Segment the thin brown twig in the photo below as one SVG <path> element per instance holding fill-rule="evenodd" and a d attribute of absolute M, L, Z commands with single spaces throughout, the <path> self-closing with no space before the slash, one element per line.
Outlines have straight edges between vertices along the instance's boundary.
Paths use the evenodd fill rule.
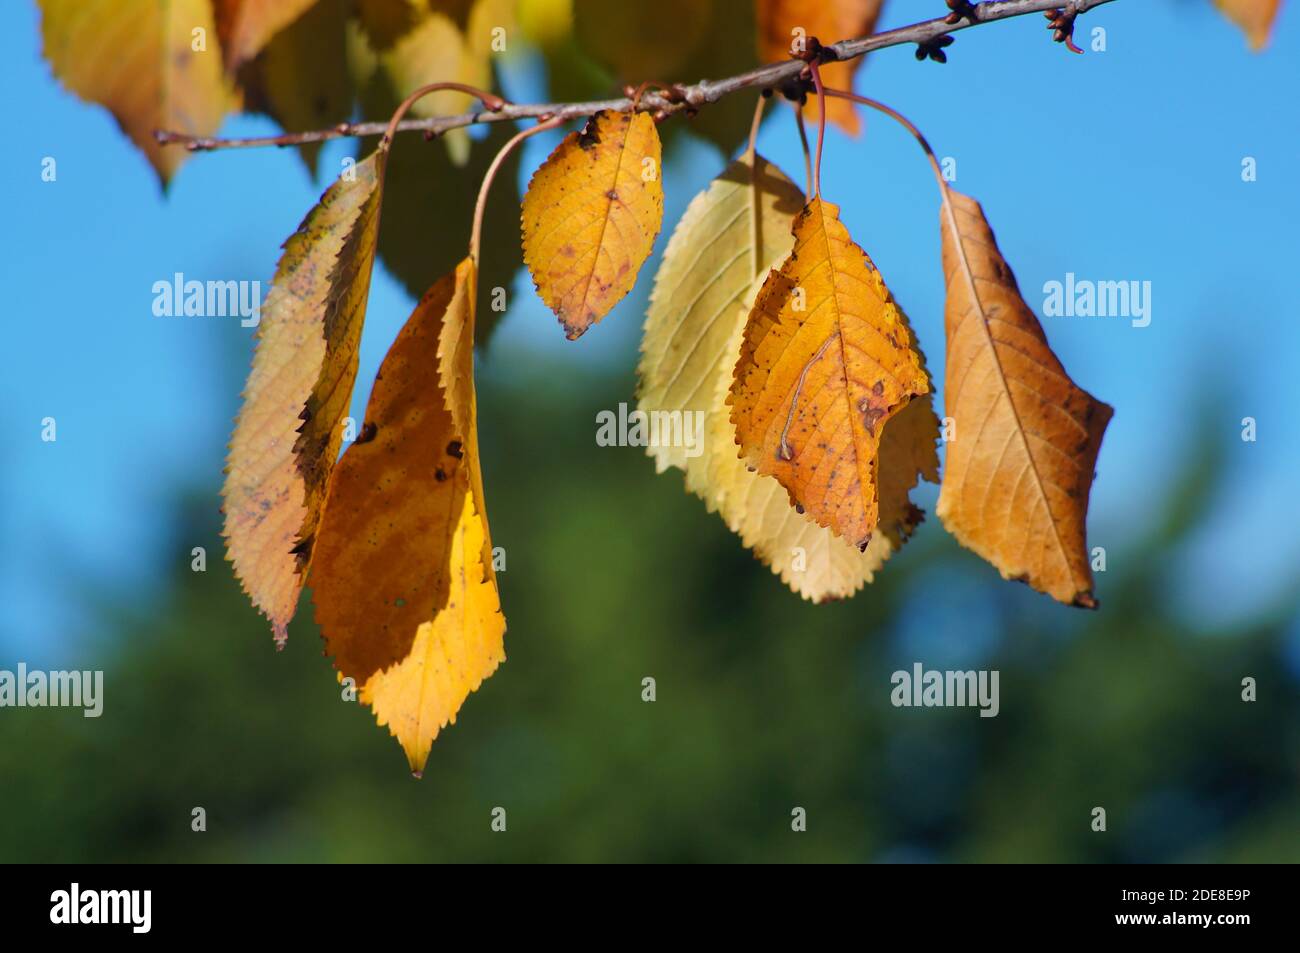
<path fill-rule="evenodd" d="M 743 89 L 775 89 L 797 78 L 806 63 L 793 59 L 764 66 L 721 80 L 703 80 L 692 85 L 672 87 L 675 93 L 646 92 L 635 105 L 630 96 L 587 102 L 528 104 L 505 103 L 500 109 L 489 109 L 457 115 L 403 120 L 396 125 L 394 132 L 419 131 L 434 137 L 453 129 L 475 124 L 541 118 L 575 119 L 604 110 L 623 112 L 635 109 L 668 115 L 697 109 Z M 981 3 L 972 8 L 973 13 L 951 24 L 943 16 L 858 39 L 842 40 L 826 47 L 837 61 L 851 60 L 876 50 L 902 45 L 931 43 L 934 39 L 974 26 L 1050 10 L 1060 10 L 1077 15 L 1114 0 L 1005 0 Z M 163 130 L 154 133 L 158 143 L 181 145 L 191 151 L 268 146 L 290 146 L 345 137 L 366 137 L 384 134 L 389 123 L 381 121 L 344 122 L 326 129 L 261 137 L 201 137 Z"/>
<path fill-rule="evenodd" d="M 380 148 L 388 148 L 393 140 L 396 131 L 406 113 L 420 99 L 435 92 L 447 90 L 462 92 L 478 98 L 488 110 L 498 111 L 507 104 L 505 100 L 495 94 L 458 82 L 448 81 L 431 83 L 420 87 L 413 91 L 399 104 L 386 126 L 385 131 L 380 143 Z"/>

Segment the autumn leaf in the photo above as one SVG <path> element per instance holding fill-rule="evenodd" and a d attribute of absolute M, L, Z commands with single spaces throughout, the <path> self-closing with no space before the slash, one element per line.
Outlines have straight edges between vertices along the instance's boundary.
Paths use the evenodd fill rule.
<path fill-rule="evenodd" d="M 745 153 L 728 167 L 691 201 L 669 240 L 652 288 L 641 350 L 639 398 L 642 410 L 688 411 L 712 409 L 721 383 L 728 389 L 738 350 L 736 312 L 746 303 L 757 275 L 769 265 L 785 259 L 794 243 L 789 224 L 805 204 L 803 193 L 783 172 L 760 155 Z M 678 444 L 647 448 L 660 472 L 671 466 L 690 472 L 704 469 L 703 461 Z"/>
<path fill-rule="evenodd" d="M 682 444 L 648 447 L 660 473 L 671 466 L 684 470 L 687 489 L 701 497 L 763 562 L 799 595 L 815 601 L 849 596 L 867 582 L 910 531 L 920 513 L 906 498 L 921 471 L 937 482 L 935 443 L 938 425 L 928 401 L 914 400 L 887 429 L 881 447 L 881 510 L 891 531 L 875 534 L 865 553 L 794 510 L 785 489 L 773 478 L 750 470 L 740 459 L 726 401 L 746 322 L 756 290 L 755 277 L 786 258 L 794 242 L 789 223 L 805 203 L 801 190 L 765 158 L 746 152 L 692 200 L 673 233 L 656 276 L 645 327 L 640 368 L 639 409 L 649 414 L 704 415 L 703 452 L 692 456 Z M 903 438 L 928 422 L 929 446 Z"/>
<path fill-rule="evenodd" d="M 271 621 L 277 642 L 284 644 L 287 624 L 295 610 L 328 480 L 342 442 L 342 421 L 347 412 L 356 375 L 358 349 L 375 252 L 386 151 L 381 148 L 333 184 L 286 243 L 270 291 L 262 307 L 254 359 L 229 452 L 223 493 L 228 557 L 251 600 Z"/>
<path fill-rule="evenodd" d="M 315 0 L 314 4 L 301 16 L 275 34 L 254 60 L 246 65 L 240 75 L 247 109 L 268 114 L 286 131 L 295 132 L 327 128 L 350 119 L 354 92 L 349 71 L 341 68 L 319 69 L 320 62 L 341 63 L 347 60 L 346 37 L 350 6 L 347 0 Z M 310 142 L 297 147 L 304 162 L 314 176 L 322 143 Z"/>
<path fill-rule="evenodd" d="M 277 32 L 289 25 L 310 8 L 318 0 L 213 0 L 213 10 L 227 70 L 233 73 L 240 65 L 256 56 Z"/>
<path fill-rule="evenodd" d="M 748 318 L 728 400 L 742 457 L 759 472 L 775 477 L 812 519 L 865 551 L 877 525 L 879 512 L 878 461 L 882 430 L 909 401 L 930 393 L 928 377 L 906 321 L 873 264 L 839 220 L 837 207 L 816 198 L 794 218 L 794 248 L 780 269 L 769 272 Z"/>
<path fill-rule="evenodd" d="M 82 98 L 107 107 L 131 141 L 143 151 L 164 185 L 188 155 L 183 149 L 160 146 L 153 135 L 158 128 L 202 137 L 215 134 L 233 99 L 224 77 L 215 29 L 208 0 L 41 0 L 44 53 L 62 84 Z"/>
<path fill-rule="evenodd" d="M 491 61 L 493 30 L 508 30 L 513 21 L 512 5 L 505 0 L 477 0 L 467 5 L 463 23 L 458 21 L 449 6 L 386 0 L 359 0 L 358 15 L 381 68 L 399 99 L 422 86 L 437 82 L 458 82 L 482 89 L 491 88 L 493 74 Z M 469 94 L 453 90 L 440 90 L 423 97 L 410 108 L 413 116 L 430 117 L 468 112 L 476 101 Z M 469 155 L 470 139 L 466 129 L 449 130 L 441 138 L 455 165 L 464 165 Z"/>
<path fill-rule="evenodd" d="M 765 62 L 789 60 L 792 42 L 802 42 L 813 36 L 826 45 L 846 39 L 853 39 L 873 34 L 884 0 L 755 0 L 759 58 Z M 827 119 L 851 135 L 856 135 L 861 129 L 860 119 L 850 100 L 826 99 Z M 825 85 L 851 90 L 854 76 L 862 57 L 850 61 L 825 63 L 819 68 Z M 817 100 L 809 99 L 805 114 L 814 121 L 818 115 Z"/>
<path fill-rule="evenodd" d="M 1245 33 L 1251 48 L 1256 51 L 1261 50 L 1267 43 L 1275 20 L 1281 4 L 1281 0 L 1214 0 L 1216 7 Z"/>
<path fill-rule="evenodd" d="M 472 353 L 475 282 L 473 262 L 468 258 L 427 293 L 397 337 L 376 378 L 360 439 L 348 447 L 335 469 L 316 542 L 311 577 L 316 616 L 340 677 L 351 677 L 360 688 L 359 697 L 401 743 L 413 772 L 420 774 L 438 731 L 453 720 L 465 699 L 504 659 L 504 622 L 491 563 L 491 549 L 479 467 Z"/>
<path fill-rule="evenodd" d="M 557 314 L 570 340 L 578 338 L 630 291 L 662 225 L 661 144 L 653 121 L 648 114 L 601 111 L 590 118 L 581 132 L 570 132 L 532 177 L 521 207 L 524 257 L 542 299 Z"/>
<path fill-rule="evenodd" d="M 978 202 L 949 188 L 941 213 L 942 253 L 947 295 L 945 318 L 947 341 L 945 404 L 956 430 L 946 445 L 946 460 L 937 514 L 958 541 L 992 563 L 1004 577 L 1018 579 L 1062 602 L 1087 607 L 1096 607 L 1085 539 L 1088 500 L 1101 440 L 1113 410 L 1076 386 L 1049 347 L 1042 328 L 1022 296 Z"/>
<path fill-rule="evenodd" d="M 940 427 L 928 396 L 911 400 L 882 431 L 879 455 L 879 520 L 864 551 L 792 508 L 787 491 L 774 478 L 751 472 L 741 461 L 710 452 L 712 489 L 719 495 L 719 513 L 745 544 L 795 592 L 815 602 L 848 597 L 870 582 L 885 563 L 910 537 L 925 515 L 909 498 L 921 478 L 938 483 L 937 439 Z M 710 421 L 718 430 L 709 434 L 712 441 L 734 440 L 735 430 L 721 413 Z"/>

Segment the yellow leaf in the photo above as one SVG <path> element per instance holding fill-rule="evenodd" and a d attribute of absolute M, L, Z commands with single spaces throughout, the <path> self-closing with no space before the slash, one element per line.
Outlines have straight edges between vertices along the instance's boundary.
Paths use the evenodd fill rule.
<path fill-rule="evenodd" d="M 710 417 L 709 485 L 723 519 L 781 580 L 804 598 L 817 602 L 848 597 L 874 578 L 888 558 L 905 543 L 924 515 L 909 499 L 920 478 L 938 482 L 937 452 L 938 423 L 928 395 L 911 400 L 882 431 L 879 454 L 879 516 L 876 530 L 863 551 L 792 508 L 787 491 L 772 477 L 752 472 L 732 453 L 723 455 L 724 440 L 734 452 L 735 431 L 723 412 Z"/>
<path fill-rule="evenodd" d="M 270 619 L 278 642 L 282 644 L 298 598 L 328 480 L 342 442 L 342 420 L 347 413 L 357 369 L 357 357 L 375 251 L 386 151 L 372 154 L 333 184 L 285 244 L 271 290 L 263 304 L 252 369 L 244 393 L 244 402 L 230 446 L 223 492 L 228 556 L 252 601 Z"/>
<path fill-rule="evenodd" d="M 220 51 L 208 0 L 40 0 L 45 55 L 63 84 L 81 98 L 108 107 L 127 136 L 142 150 L 165 185 L 187 155 L 183 147 L 158 145 L 153 135 L 158 128 L 198 136 L 214 135 L 233 100 L 223 74 Z"/>
<path fill-rule="evenodd" d="M 1005 578 L 1017 578 L 1061 602 L 1096 607 L 1085 539 L 1086 512 L 1098 451 L 1113 409 L 1077 388 L 1047 344 L 1043 329 L 1022 297 L 978 202 L 950 189 L 941 213 L 943 262 L 947 292 L 945 319 L 947 338 L 945 405 L 956 431 L 946 445 L 945 471 L 936 512 L 958 541 L 992 563 Z"/>
<path fill-rule="evenodd" d="M 750 471 L 738 457 L 734 430 L 725 404 L 759 270 L 784 259 L 793 245 L 789 222 L 805 203 L 802 191 L 777 168 L 760 156 L 746 152 L 693 199 L 674 230 L 657 273 L 645 324 L 639 375 L 639 409 L 648 414 L 677 414 L 686 423 L 703 414 L 703 445 L 689 450 L 682 442 L 648 447 L 659 472 L 674 466 L 684 471 L 687 489 L 697 494 L 793 590 L 814 601 L 849 595 L 871 577 L 879 547 L 889 548 L 886 536 L 862 553 L 792 509 L 786 492 L 775 479 Z"/>
<path fill-rule="evenodd" d="M 728 400 L 743 458 L 760 472 L 775 477 L 812 519 L 865 551 L 877 525 L 880 510 L 878 460 L 882 430 L 908 402 L 931 392 L 928 377 L 906 321 L 866 253 L 853 243 L 834 206 L 816 197 L 794 220 L 795 247 L 780 269 L 769 272 L 748 319 Z"/>
<path fill-rule="evenodd" d="M 318 0 L 213 0 L 215 18 L 227 69 L 232 72 L 259 53 L 277 32 L 289 25 Z"/>
<path fill-rule="evenodd" d="M 813 36 L 826 45 L 846 39 L 854 39 L 873 34 L 884 0 L 755 0 L 760 60 L 771 62 L 789 59 L 792 42 L 803 42 Z M 853 104 L 849 100 L 827 98 L 827 119 L 854 136 L 860 131 L 861 123 Z M 854 76 L 862 57 L 850 61 L 826 63 L 820 67 L 823 83 L 833 87 L 851 90 Z M 816 99 L 810 96 L 805 115 L 815 122 L 818 115 Z"/>
<path fill-rule="evenodd" d="M 642 410 L 711 411 L 716 407 L 714 397 L 728 389 L 739 348 L 736 314 L 748 298 L 758 273 L 785 258 L 794 243 L 789 224 L 805 204 L 802 191 L 778 168 L 760 156 L 746 153 L 729 166 L 692 200 L 671 235 L 655 278 L 641 348 L 639 397 Z M 703 468 L 703 458 L 688 456 L 685 447 L 676 445 L 648 447 L 660 472 L 672 465 L 689 473 Z M 724 408 L 717 416 L 729 416 Z"/>
<path fill-rule="evenodd" d="M 454 427 L 469 462 L 469 485 L 475 509 L 483 524 L 481 560 L 488 580 L 496 581 L 492 565 L 490 534 L 487 528 L 487 515 L 480 463 L 477 421 L 477 404 L 473 373 L 478 269 L 472 260 L 466 259 L 456 269 L 456 297 L 449 309 L 438 343 L 438 369 L 439 383 L 448 403 Z"/>
<path fill-rule="evenodd" d="M 1272 28 L 1281 4 L 1281 0 L 1214 0 L 1215 4 L 1225 16 L 1243 30 L 1252 49 L 1258 52 L 1267 44 Z"/>
<path fill-rule="evenodd" d="M 453 16 L 457 11 L 415 0 L 359 0 L 359 14 L 380 66 L 398 100 L 420 87 L 431 83 L 455 81 L 486 90 L 492 88 L 492 32 L 499 27 L 508 31 L 514 19 L 509 5 L 499 0 L 474 0 L 462 24 Z M 424 118 L 469 112 L 478 100 L 466 93 L 441 89 L 422 98 L 411 109 L 412 115 Z M 441 137 L 456 166 L 464 165 L 469 156 L 470 138 L 466 129 L 454 129 Z"/>
<path fill-rule="evenodd" d="M 372 708 L 380 725 L 387 725 L 405 750 L 412 772 L 420 774 L 437 733 L 454 719 L 465 698 L 504 660 L 504 622 L 491 563 L 491 547 L 479 468 L 472 355 L 475 267 L 468 258 L 427 292 L 383 361 L 366 413 L 365 438 L 349 446 L 334 472 L 317 539 L 310 577 L 317 619 L 340 677 L 351 677 L 360 688 L 360 700 Z M 429 371 L 436 365 L 439 383 L 431 385 Z"/>
<path fill-rule="evenodd" d="M 662 222 L 661 147 L 654 121 L 645 113 L 628 114 L 602 111 L 590 118 L 582 132 L 570 132 L 532 177 L 522 205 L 523 254 L 542 299 L 557 314 L 569 339 L 576 339 L 604 315 L 633 288 L 639 269 L 649 255 Z"/>
<path fill-rule="evenodd" d="M 937 482 L 937 422 L 929 400 L 914 399 L 887 427 L 881 440 L 880 509 L 885 531 L 876 533 L 864 553 L 791 507 L 787 492 L 774 478 L 751 471 L 738 456 L 735 430 L 725 405 L 746 322 L 756 291 L 755 276 L 785 259 L 793 244 L 789 223 L 805 202 L 801 190 L 761 156 L 744 154 L 692 201 L 670 239 L 655 281 L 642 344 L 639 408 L 648 413 L 704 414 L 703 453 L 691 456 L 683 445 L 648 447 L 660 471 L 674 465 L 684 471 L 687 488 L 701 497 L 784 582 L 803 597 L 816 601 L 849 596 L 862 586 L 905 539 L 921 515 L 907 497 L 921 474 Z"/>

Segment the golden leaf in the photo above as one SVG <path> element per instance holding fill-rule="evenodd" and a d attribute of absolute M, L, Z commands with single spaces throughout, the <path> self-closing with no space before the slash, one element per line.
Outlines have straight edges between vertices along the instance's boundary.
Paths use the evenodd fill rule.
<path fill-rule="evenodd" d="M 1100 443 L 1113 410 L 1075 385 L 1047 344 L 1043 329 L 1022 296 L 978 202 L 950 189 L 941 213 L 942 250 L 947 296 L 945 315 L 947 342 L 945 405 L 956 431 L 946 445 L 946 460 L 937 513 L 948 530 L 964 545 L 992 563 L 1005 578 L 1017 578 L 1060 601 L 1091 608 L 1096 605 L 1085 539 L 1086 511 Z"/>
<path fill-rule="evenodd" d="M 662 222 L 661 147 L 653 119 L 645 113 L 628 114 L 602 111 L 590 118 L 582 132 L 570 132 L 533 176 L 522 203 L 523 254 L 542 299 L 557 314 L 569 339 L 576 339 L 604 315 L 633 288 L 639 269 L 649 255 Z"/>
<path fill-rule="evenodd" d="M 334 472 L 319 529 L 310 575 L 317 620 L 340 677 L 351 677 L 360 688 L 360 698 L 401 743 L 413 772 L 420 774 L 437 733 L 454 719 L 465 698 L 504 660 L 504 621 L 495 582 L 478 455 L 472 351 L 475 283 L 474 264 L 468 258 L 427 293 L 397 337 L 376 378 L 361 438 L 347 449 Z M 429 370 L 437 366 L 438 384 L 430 384 Z"/>
<path fill-rule="evenodd" d="M 232 72 L 259 53 L 277 32 L 291 24 L 318 0 L 213 0 L 213 8 L 219 37 L 227 69 Z"/>
<path fill-rule="evenodd" d="M 1238 26 L 1245 34 L 1252 49 L 1258 52 L 1267 44 L 1272 28 L 1281 4 L 1281 0 L 1214 0 L 1215 4 L 1225 16 Z"/>
<path fill-rule="evenodd" d="M 906 542 L 925 514 L 910 501 L 910 493 L 921 479 L 938 482 L 937 442 L 939 425 L 929 395 L 911 400 L 883 429 L 879 453 L 879 515 L 877 527 L 863 551 L 791 507 L 787 491 L 772 477 L 752 472 L 736 457 L 711 448 L 709 454 L 711 488 L 723 519 L 773 572 L 802 597 L 817 602 L 848 597 L 870 582 L 894 552 Z M 734 450 L 735 430 L 723 412 L 710 418 L 710 438 L 718 447 L 726 440 Z"/>
<path fill-rule="evenodd" d="M 287 242 L 262 309 L 253 364 L 229 452 L 223 493 L 228 557 L 251 600 L 271 620 L 277 641 L 283 644 L 298 598 L 328 480 L 342 442 L 341 422 L 347 412 L 357 369 L 357 357 L 375 251 L 386 152 L 378 150 L 333 184 Z"/>
<path fill-rule="evenodd" d="M 214 24 L 208 0 L 40 0 L 45 55 L 63 84 L 78 96 L 109 108 L 126 135 L 143 152 L 165 185 L 188 154 L 182 147 L 159 145 L 153 135 L 158 128 L 198 136 L 214 135 L 233 100 L 224 77 Z"/>
<path fill-rule="evenodd" d="M 458 82 L 486 90 L 492 88 L 492 39 L 495 28 L 509 29 L 514 20 L 510 5 L 502 0 L 474 0 L 465 12 L 449 9 L 447 3 L 432 4 L 419 0 L 359 0 L 358 13 L 379 65 L 398 100 L 422 86 L 437 82 Z M 420 99 L 410 109 L 412 115 L 426 118 L 468 112 L 476 101 L 471 95 L 453 90 L 438 90 Z M 469 157 L 470 139 L 466 129 L 449 130 L 441 138 L 455 165 L 463 166 Z M 464 12 L 462 23 L 455 14 Z"/>
<path fill-rule="evenodd" d="M 738 352 L 736 311 L 743 306 L 761 269 L 785 258 L 794 243 L 789 224 L 805 203 L 802 191 L 778 168 L 760 156 L 747 153 L 732 163 L 692 200 L 672 233 L 656 275 L 645 324 L 640 367 L 639 405 L 645 410 L 710 411 L 724 377 L 728 388 Z M 688 457 L 684 446 L 648 447 L 660 472 L 672 465 L 689 473 L 704 466 L 701 457 Z"/>
<path fill-rule="evenodd" d="M 928 400 L 913 400 L 887 428 L 881 444 L 881 512 L 890 531 L 876 534 L 864 553 L 792 509 L 786 490 L 772 477 L 752 472 L 738 457 L 734 428 L 725 405 L 747 317 L 756 291 L 754 277 L 785 258 L 794 243 L 789 223 L 804 204 L 803 192 L 778 169 L 757 154 L 745 153 L 693 199 L 673 232 L 656 276 L 645 327 L 640 368 L 639 408 L 648 414 L 704 414 L 704 442 L 696 456 L 680 444 L 648 447 L 660 473 L 671 466 L 683 469 L 687 488 L 701 497 L 784 582 L 803 597 L 816 601 L 849 596 L 865 583 L 906 536 L 920 514 L 906 497 L 921 471 L 937 482 L 936 421 Z M 929 427 L 929 442 L 905 439 Z"/>
<path fill-rule="evenodd" d="M 794 220 L 795 247 L 780 269 L 769 272 L 748 319 L 728 400 L 743 458 L 761 473 L 775 477 L 813 520 L 865 551 L 877 524 L 880 505 L 877 474 L 881 434 L 889 420 L 912 399 L 930 393 L 928 377 L 906 321 L 873 264 L 838 219 L 838 208 L 816 197 Z"/>
<path fill-rule="evenodd" d="M 855 39 L 873 34 L 884 0 L 756 0 L 756 10 L 759 57 L 766 62 L 788 60 L 793 42 L 801 42 L 812 36 L 827 45 L 846 39 Z M 852 102 L 829 97 L 826 101 L 827 119 L 851 135 L 857 135 L 862 125 Z M 850 61 L 825 63 L 820 68 L 823 81 L 828 86 L 851 90 L 854 76 L 862 57 Z M 810 96 L 805 115 L 815 121 L 818 115 L 817 100 Z"/>

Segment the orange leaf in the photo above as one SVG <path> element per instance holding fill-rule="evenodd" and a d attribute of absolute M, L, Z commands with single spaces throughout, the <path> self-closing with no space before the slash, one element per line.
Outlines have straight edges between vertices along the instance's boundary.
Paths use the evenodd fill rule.
<path fill-rule="evenodd" d="M 398 336 L 380 368 L 367 409 L 363 437 L 349 447 L 335 469 L 317 537 L 311 573 L 316 618 L 339 673 L 361 685 L 360 698 L 401 743 L 413 772 L 420 774 L 439 729 L 454 720 L 462 703 L 504 659 L 504 625 L 491 563 L 491 545 L 481 489 L 472 374 L 475 273 L 468 258 L 427 292 Z M 431 383 L 429 369 L 437 366 L 439 383 Z"/>
<path fill-rule="evenodd" d="M 188 155 L 182 147 L 159 145 L 153 135 L 158 128 L 200 136 L 214 135 L 233 100 L 225 81 L 208 0 L 40 0 L 45 56 L 64 85 L 85 100 L 101 104 L 109 109 L 132 142 L 143 151 L 164 185 Z"/>
<path fill-rule="evenodd" d="M 1086 511 L 1100 443 L 1113 410 L 1075 385 L 1047 344 L 1042 327 L 1022 297 L 978 202 L 950 189 L 941 213 L 943 263 L 947 290 L 945 317 L 947 340 L 945 404 L 956 430 L 948 444 L 937 514 L 957 540 L 992 563 L 1005 578 L 1017 578 L 1060 601 L 1087 607 L 1096 607 L 1085 539 Z"/>
<path fill-rule="evenodd" d="M 837 207 L 816 198 L 794 218 L 795 247 L 779 271 L 770 271 L 747 322 L 728 400 L 742 456 L 761 473 L 774 476 L 811 518 L 865 551 L 879 518 L 877 462 L 883 428 L 911 399 L 930 393 L 928 377 L 906 321 L 873 264 L 839 220 Z"/>
<path fill-rule="evenodd" d="M 277 32 L 290 24 L 318 0 L 213 0 L 213 7 L 219 36 L 227 70 L 233 72 L 242 64 L 257 55 Z"/>
<path fill-rule="evenodd" d="M 342 440 L 341 422 L 348 410 L 357 368 L 357 357 L 375 251 L 386 152 L 378 151 L 352 168 L 353 177 L 336 180 L 286 243 L 271 289 L 262 308 L 255 355 L 228 456 L 226 481 L 223 490 L 228 557 L 251 600 L 271 620 L 277 642 L 283 644 L 298 598 L 325 492 Z"/>
<path fill-rule="evenodd" d="M 662 222 L 661 147 L 654 121 L 645 113 L 630 114 L 601 111 L 589 119 L 583 131 L 569 133 L 532 178 L 522 205 L 523 254 L 542 299 L 557 314 L 570 340 L 577 338 L 602 317 L 633 288 L 639 269 L 649 255 Z"/>
<path fill-rule="evenodd" d="M 800 189 L 762 156 L 747 152 L 725 169 L 707 188 L 693 199 L 674 230 L 657 273 L 646 320 L 640 368 L 639 408 L 648 414 L 704 414 L 703 451 L 694 456 L 681 446 L 652 446 L 647 449 L 661 471 L 672 465 L 684 470 L 686 488 L 700 496 L 765 564 L 799 595 L 817 602 L 850 596 L 873 577 L 893 551 L 900 547 L 922 515 L 908 498 L 920 475 L 937 483 L 937 422 L 929 398 L 912 400 L 883 433 L 880 450 L 880 529 L 864 552 L 792 509 L 787 491 L 774 478 L 749 470 L 736 453 L 736 432 L 725 405 L 749 312 L 769 265 L 784 262 L 793 244 L 789 222 L 806 201 Z"/>
<path fill-rule="evenodd" d="M 873 34 L 884 0 L 756 0 L 758 50 L 760 59 L 766 62 L 790 59 L 791 45 L 815 37 L 825 45 Z M 862 125 L 851 101 L 827 98 L 827 119 L 851 135 L 857 135 Z M 851 90 L 854 75 L 861 61 L 860 57 L 852 61 L 827 63 L 821 66 L 821 75 L 826 85 Z M 818 115 L 816 99 L 810 96 L 805 115 L 815 122 Z"/>
<path fill-rule="evenodd" d="M 1267 44 L 1273 25 L 1280 8 L 1281 0 L 1214 0 L 1215 4 L 1225 16 L 1239 27 L 1245 33 L 1252 50 L 1259 51 Z"/>

